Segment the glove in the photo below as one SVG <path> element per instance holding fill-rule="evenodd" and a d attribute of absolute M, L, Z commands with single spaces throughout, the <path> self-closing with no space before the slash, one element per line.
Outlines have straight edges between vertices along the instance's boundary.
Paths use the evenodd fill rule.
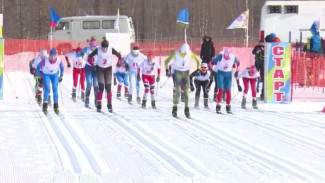
<path fill-rule="evenodd" d="M 117 85 L 117 82 L 115 76 L 114 79 L 114 85 Z"/>
<path fill-rule="evenodd" d="M 169 77 L 171 76 L 171 73 L 169 69 L 166 69 L 166 76 Z"/>
<path fill-rule="evenodd" d="M 130 64 L 126 63 L 125 66 L 126 71 L 130 70 L 129 69 L 129 65 Z"/>
<path fill-rule="evenodd" d="M 70 68 L 71 66 L 70 62 L 68 60 L 67 65 L 67 67 Z"/>
<path fill-rule="evenodd" d="M 90 58 L 88 58 L 88 62 L 93 66 L 94 62 L 94 58 L 92 57 Z"/>
<path fill-rule="evenodd" d="M 192 93 L 195 89 L 193 85 L 191 83 L 190 87 L 190 91 L 191 89 Z"/>
<path fill-rule="evenodd" d="M 42 78 L 40 77 L 35 77 L 36 82 L 41 83 L 42 83 Z"/>
<path fill-rule="evenodd" d="M 138 74 L 137 79 L 137 81 L 140 82 L 141 80 L 141 78 Z"/>
<path fill-rule="evenodd" d="M 234 75 L 236 79 L 238 76 L 238 71 L 236 71 Z"/>
<path fill-rule="evenodd" d="M 63 78 L 63 76 L 62 74 L 59 78 L 59 82 L 62 82 Z"/>
<path fill-rule="evenodd" d="M 156 79 L 157 84 L 159 81 L 160 83 L 160 79 L 159 75 Z"/>
<path fill-rule="evenodd" d="M 259 87 L 257 85 L 256 90 L 256 92 L 259 93 Z"/>
<path fill-rule="evenodd" d="M 118 61 L 116 65 L 118 67 L 122 66 L 121 65 L 121 62 Z"/>
<path fill-rule="evenodd" d="M 242 92 L 242 88 L 241 85 L 238 85 L 238 91 L 241 92 Z"/>

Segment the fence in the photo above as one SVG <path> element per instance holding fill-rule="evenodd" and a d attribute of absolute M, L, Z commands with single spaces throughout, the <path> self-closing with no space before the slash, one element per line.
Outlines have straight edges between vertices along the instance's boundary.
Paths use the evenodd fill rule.
<path fill-rule="evenodd" d="M 298 51 L 294 48 L 292 48 L 292 78 L 293 100 L 320 100 L 325 101 L 325 55 L 308 53 Z M 28 72 L 28 62 L 34 58 L 42 48 L 49 50 L 50 46 L 51 46 L 48 40 L 17 40 L 7 39 L 5 42 L 5 51 L 4 62 L 6 71 L 21 71 Z M 254 64 L 254 57 L 251 53 L 253 47 L 256 43 L 251 41 L 248 48 L 243 47 L 244 42 L 237 42 L 229 40 L 215 40 L 215 47 L 216 55 L 224 47 L 231 47 L 232 51 L 241 62 L 240 68 L 245 68 L 253 64 Z M 162 61 L 175 50 L 179 48 L 183 42 L 179 41 L 158 41 L 156 42 L 148 42 L 134 43 L 130 46 L 132 47 L 136 45 L 140 47 L 141 51 L 146 54 L 150 50 L 154 50 L 156 54 Z M 53 41 L 52 46 L 58 49 L 62 59 L 64 60 L 62 54 L 72 51 L 78 46 L 83 47 L 87 46 L 87 42 L 75 42 Z M 197 40 L 193 41 L 191 39 L 188 43 L 195 54 L 200 55 L 201 41 Z"/>

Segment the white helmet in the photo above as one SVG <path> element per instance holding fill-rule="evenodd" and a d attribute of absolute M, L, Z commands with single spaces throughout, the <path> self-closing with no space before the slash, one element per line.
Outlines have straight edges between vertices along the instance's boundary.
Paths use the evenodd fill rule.
<path fill-rule="evenodd" d="M 42 49 L 40 52 L 40 56 L 43 57 L 47 57 L 48 56 L 47 51 L 46 49 Z"/>
<path fill-rule="evenodd" d="M 190 48 L 188 44 L 186 43 L 185 43 L 181 46 L 180 50 L 182 54 L 183 53 L 190 51 Z"/>

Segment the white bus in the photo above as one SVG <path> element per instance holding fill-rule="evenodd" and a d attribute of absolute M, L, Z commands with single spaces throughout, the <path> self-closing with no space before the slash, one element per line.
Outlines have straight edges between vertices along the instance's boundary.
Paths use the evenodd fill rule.
<path fill-rule="evenodd" d="M 85 41 L 92 36 L 96 36 L 95 37 L 98 41 L 102 40 L 102 37 L 106 36 L 106 33 L 118 33 L 118 30 L 114 29 L 114 22 L 116 18 L 116 14 L 112 16 L 83 16 L 65 17 L 61 18 L 53 32 L 52 37 L 53 40 L 72 41 Z M 129 34 L 130 41 L 131 43 L 135 42 L 135 32 L 132 18 L 124 15 L 120 15 L 119 22 L 119 33 Z M 49 37 L 50 39 L 50 34 Z"/>
<path fill-rule="evenodd" d="M 321 0 L 307 1 L 309 0 L 285 0 L 281 1 L 269 0 L 264 3 L 261 12 L 260 32 L 264 31 L 265 36 L 271 33 L 274 33 L 280 38 L 281 42 L 289 42 L 289 32 L 291 32 L 291 42 L 299 42 L 302 37 L 302 42 L 306 42 L 308 37 L 311 37 L 310 29 L 315 19 L 320 18 L 320 35 L 325 37 L 325 1 Z M 303 34 L 300 37 L 300 31 Z M 322 27 L 324 24 L 324 30 Z"/>

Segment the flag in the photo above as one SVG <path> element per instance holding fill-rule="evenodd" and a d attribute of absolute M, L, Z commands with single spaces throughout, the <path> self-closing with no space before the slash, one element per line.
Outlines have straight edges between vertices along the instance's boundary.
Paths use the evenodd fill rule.
<path fill-rule="evenodd" d="M 188 8 L 185 8 L 181 10 L 178 14 L 177 19 L 177 23 L 180 27 L 185 28 L 187 28 L 189 24 L 189 12 Z"/>
<path fill-rule="evenodd" d="M 231 25 L 228 26 L 227 29 L 231 29 L 244 28 L 244 29 L 246 28 L 247 30 L 248 26 L 249 14 L 249 10 L 248 10 L 244 12 L 234 20 L 231 24 Z"/>
<path fill-rule="evenodd" d="M 320 20 L 318 19 L 316 19 L 313 23 L 310 29 L 310 31 L 313 36 L 318 35 L 318 33 L 320 26 Z"/>
<path fill-rule="evenodd" d="M 114 22 L 114 29 L 119 30 L 119 9 L 118 9 L 115 21 Z"/>
<path fill-rule="evenodd" d="M 55 28 L 57 23 L 61 18 L 54 10 L 52 4 L 50 7 L 50 26 L 54 28 Z"/>

